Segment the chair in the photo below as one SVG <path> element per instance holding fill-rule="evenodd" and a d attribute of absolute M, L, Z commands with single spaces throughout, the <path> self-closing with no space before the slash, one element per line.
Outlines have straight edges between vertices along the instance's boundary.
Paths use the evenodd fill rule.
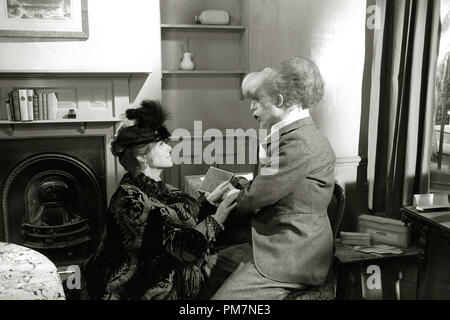
<path fill-rule="evenodd" d="M 298 291 L 292 292 L 286 297 L 286 300 L 330 300 L 335 298 L 336 290 L 336 280 L 331 272 L 331 277 L 328 278 L 324 285 L 320 286 L 306 288 Z M 337 238 L 342 220 L 345 211 L 346 199 L 345 193 L 343 189 L 339 184 L 335 183 L 332 198 L 328 206 L 327 211 L 331 226 L 333 235 L 333 241 Z M 335 262 L 333 259 L 332 269 L 334 269 Z"/>
<path fill-rule="evenodd" d="M 346 202 L 346 198 L 345 193 L 343 189 L 339 184 L 335 183 L 333 194 L 332 198 L 328 206 L 327 210 L 333 233 L 333 239 L 336 239 L 338 235 L 341 222 L 344 214 Z"/>

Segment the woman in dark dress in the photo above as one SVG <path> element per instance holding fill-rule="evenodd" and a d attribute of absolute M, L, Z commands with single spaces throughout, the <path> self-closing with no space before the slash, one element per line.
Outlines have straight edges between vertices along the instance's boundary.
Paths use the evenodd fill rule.
<path fill-rule="evenodd" d="M 81 297 L 85 299 L 191 299 L 196 297 L 203 280 L 201 266 L 210 253 L 216 236 L 223 228 L 222 224 L 235 206 L 235 194 L 227 197 L 221 201 L 229 186 L 224 183 L 207 197 L 198 200 L 164 183 L 160 178 L 162 170 L 173 165 L 170 155 L 171 147 L 166 144 L 170 134 L 164 125 L 167 115 L 158 102 L 146 100 L 142 102 L 140 108 L 127 110 L 126 115 L 128 119 L 136 121 L 133 126 L 121 127 L 111 145 L 111 150 L 127 171 L 110 201 L 104 235 L 97 249 L 82 266 L 82 280 Z"/>

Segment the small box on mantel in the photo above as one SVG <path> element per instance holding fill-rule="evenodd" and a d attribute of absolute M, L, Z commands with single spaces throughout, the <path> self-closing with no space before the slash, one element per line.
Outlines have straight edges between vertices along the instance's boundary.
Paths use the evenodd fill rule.
<path fill-rule="evenodd" d="M 371 234 L 372 243 L 388 244 L 406 248 L 409 246 L 410 240 L 411 227 L 400 220 L 364 214 L 358 217 L 358 232 L 369 233 Z"/>

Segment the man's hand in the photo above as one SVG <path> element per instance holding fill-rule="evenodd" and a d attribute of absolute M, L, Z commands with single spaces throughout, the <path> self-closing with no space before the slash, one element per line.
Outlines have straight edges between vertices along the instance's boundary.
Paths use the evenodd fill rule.
<path fill-rule="evenodd" d="M 216 187 L 216 189 L 210 193 L 207 197 L 207 201 L 213 205 L 217 206 L 220 201 L 224 198 L 224 194 L 228 191 L 230 187 L 234 188 L 231 184 L 230 182 L 226 181 Z"/>
<path fill-rule="evenodd" d="M 226 197 L 225 197 L 218 207 L 217 211 L 216 212 L 213 217 L 221 224 L 223 224 L 232 210 L 237 206 L 237 202 L 235 201 L 238 195 L 238 192 L 236 192 Z"/>

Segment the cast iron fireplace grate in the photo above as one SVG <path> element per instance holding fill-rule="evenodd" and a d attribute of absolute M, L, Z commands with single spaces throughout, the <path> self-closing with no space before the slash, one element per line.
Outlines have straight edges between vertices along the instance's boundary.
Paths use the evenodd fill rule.
<path fill-rule="evenodd" d="M 64 181 L 64 179 L 69 180 L 69 176 L 64 172 L 55 172 L 51 170 L 32 179 L 26 189 L 26 208 L 27 212 L 25 217 L 27 222 L 22 224 L 21 229 L 21 233 L 24 240 L 24 245 L 36 249 L 51 249 L 64 248 L 73 246 L 88 242 L 90 240 L 89 233 L 89 219 L 82 218 L 78 209 L 80 205 L 74 202 L 72 197 L 77 191 Z"/>
<path fill-rule="evenodd" d="M 0 232 L 1 240 L 26 246 L 39 251 L 48 257 L 57 265 L 78 264 L 85 260 L 99 243 L 105 216 L 105 181 L 104 142 L 103 137 L 90 137 L 86 139 L 50 139 L 18 140 L 8 146 L 13 150 L 16 145 L 23 144 L 22 149 L 28 153 L 28 157 L 20 159 L 15 163 L 14 154 L 8 152 L 0 155 L 11 169 L 0 175 L 0 219 Z M 61 152 L 42 152 L 51 149 Z"/>

